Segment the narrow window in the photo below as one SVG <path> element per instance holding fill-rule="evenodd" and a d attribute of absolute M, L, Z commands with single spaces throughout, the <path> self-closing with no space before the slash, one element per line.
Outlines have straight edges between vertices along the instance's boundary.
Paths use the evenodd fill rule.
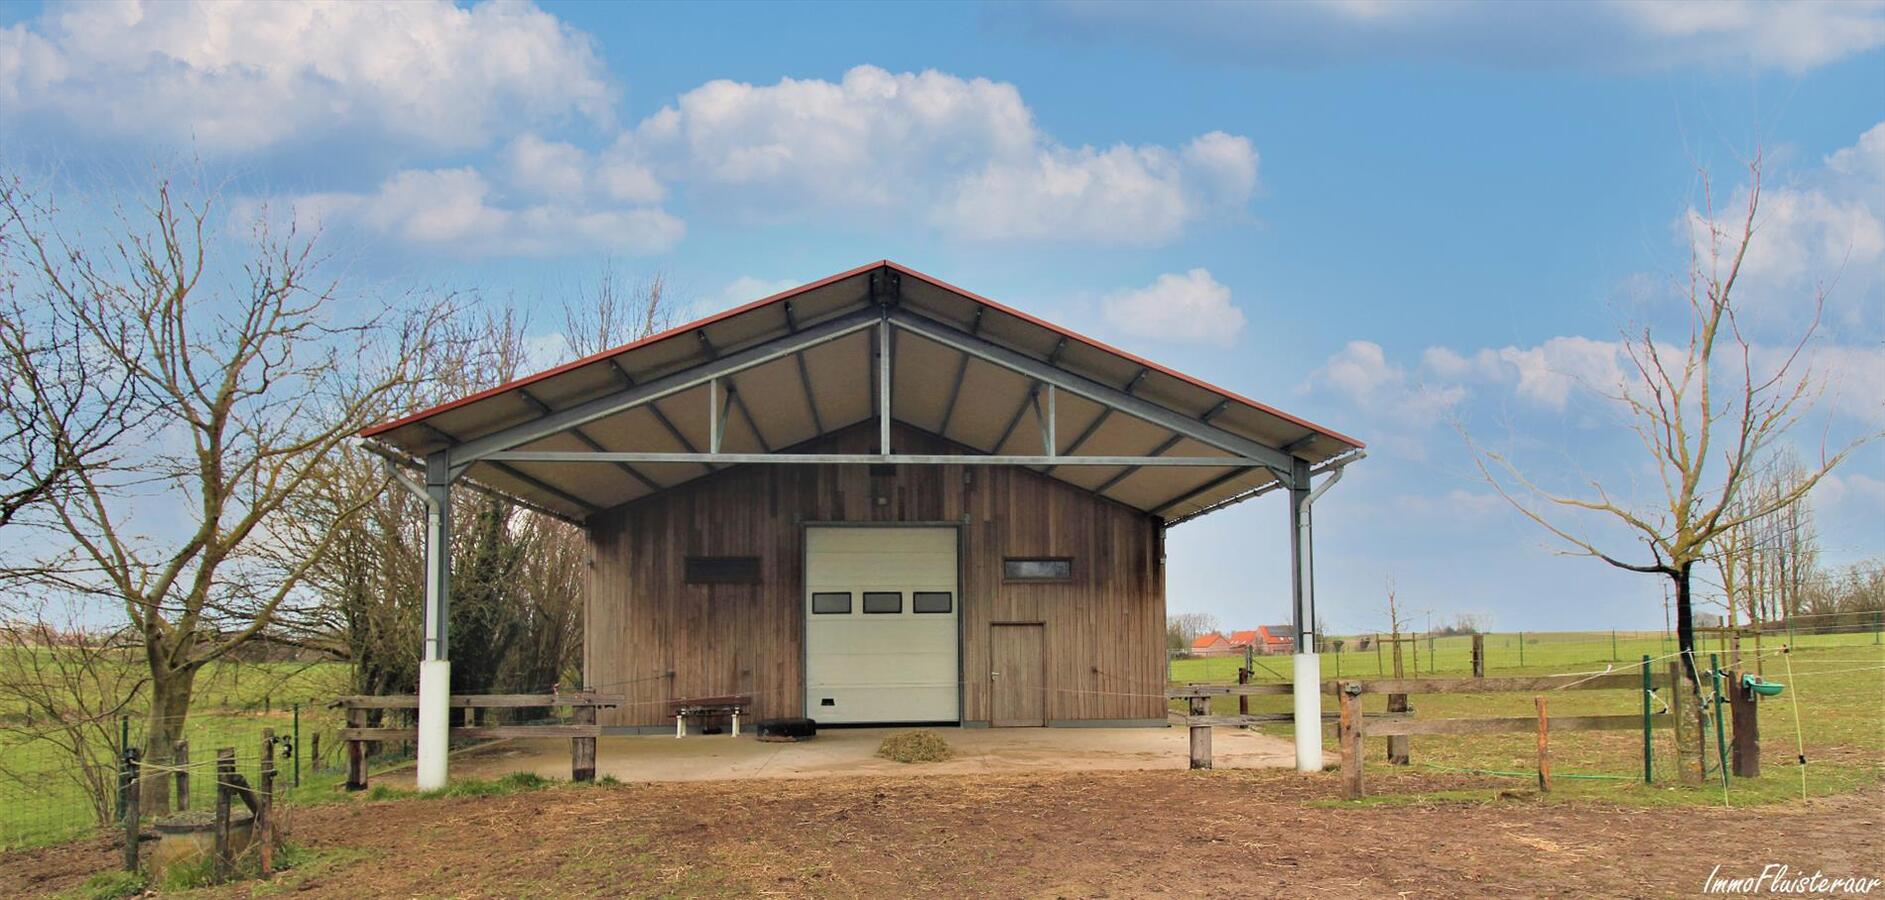
<path fill-rule="evenodd" d="M 852 595 L 848 592 L 819 592 L 812 595 L 812 613 L 817 614 L 847 614 L 851 613 Z"/>
<path fill-rule="evenodd" d="M 684 581 L 690 584 L 760 584 L 760 562 L 758 557 L 706 556 L 690 556 L 685 558 Z"/>
<path fill-rule="evenodd" d="M 952 594 L 948 592 L 930 592 L 920 591 L 914 593 L 912 599 L 912 611 L 918 614 L 935 613 L 946 614 L 952 611 Z"/>
<path fill-rule="evenodd" d="M 863 597 L 863 613 L 868 614 L 895 614 L 902 612 L 902 592 L 864 592 Z"/>
<path fill-rule="evenodd" d="M 1072 558 L 1015 558 L 1011 557 L 1004 560 L 1004 581 L 1070 581 L 1072 577 Z"/>

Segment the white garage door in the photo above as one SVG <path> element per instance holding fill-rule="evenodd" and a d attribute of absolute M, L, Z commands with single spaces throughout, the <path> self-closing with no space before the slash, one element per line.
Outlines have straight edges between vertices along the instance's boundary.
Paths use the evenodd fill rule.
<path fill-rule="evenodd" d="M 821 723 L 952 722 L 959 721 L 959 657 L 956 529 L 946 528 L 822 528 L 808 528 L 806 571 L 806 715 Z"/>

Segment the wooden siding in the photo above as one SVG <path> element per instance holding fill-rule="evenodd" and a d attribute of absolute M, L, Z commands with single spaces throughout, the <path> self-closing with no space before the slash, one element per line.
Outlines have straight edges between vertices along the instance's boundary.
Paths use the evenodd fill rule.
<path fill-rule="evenodd" d="M 904 466 L 888 477 L 854 466 L 740 466 L 591 518 L 592 553 L 584 661 L 588 686 L 627 698 L 621 708 L 601 711 L 602 725 L 663 725 L 669 699 L 751 693 L 756 717 L 803 715 L 803 541 L 806 522 L 956 523 L 960 524 L 963 721 L 984 722 L 988 717 L 989 624 L 996 622 L 1040 622 L 1045 628 L 1049 720 L 1165 718 L 1164 596 L 1160 523 L 1154 518 L 1032 471 L 984 466 Z M 691 585 L 682 580 L 687 555 L 760 557 L 762 583 Z M 1053 583 L 1004 583 L 1002 559 L 1009 556 L 1073 557 L 1073 580 Z M 872 452 L 878 435 L 872 422 L 799 448 L 809 452 Z M 946 453 L 955 449 L 932 435 L 898 426 L 892 439 L 899 452 Z"/>

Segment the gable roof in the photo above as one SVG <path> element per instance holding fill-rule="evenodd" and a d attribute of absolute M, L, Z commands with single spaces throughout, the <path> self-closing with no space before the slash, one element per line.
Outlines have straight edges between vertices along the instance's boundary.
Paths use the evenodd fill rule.
<path fill-rule="evenodd" d="M 962 349 L 957 337 L 1131 396 L 1136 401 L 1316 465 L 1363 447 L 1355 439 L 1083 336 L 890 261 L 879 260 L 661 333 L 366 429 L 360 436 L 393 451 L 416 458 L 507 433 L 509 429 L 652 382 L 675 378 L 707 364 L 892 306 L 922 329 L 892 328 L 892 416 L 899 422 L 980 452 L 1004 455 L 1040 454 L 1046 435 L 1026 413 L 1041 383 Z M 874 418 L 876 330 L 852 324 L 831 339 L 720 378 L 731 400 L 722 452 L 772 454 Z M 465 477 L 575 519 L 670 488 L 715 470 L 700 462 L 573 463 L 481 460 L 471 463 Z M 1263 467 L 1062 465 L 1041 467 L 1048 475 L 1169 520 L 1194 515 L 1275 482 Z M 509 449 L 520 451 L 685 453 L 707 448 L 711 427 L 709 388 L 704 382 Z M 1054 432 L 1057 455 L 1217 457 L 1217 448 L 1074 393 L 1058 393 Z"/>
<path fill-rule="evenodd" d="M 1245 646 L 1251 643 L 1257 639 L 1259 634 L 1258 630 L 1240 630 L 1232 633 L 1229 638 L 1230 642 L 1233 646 Z"/>

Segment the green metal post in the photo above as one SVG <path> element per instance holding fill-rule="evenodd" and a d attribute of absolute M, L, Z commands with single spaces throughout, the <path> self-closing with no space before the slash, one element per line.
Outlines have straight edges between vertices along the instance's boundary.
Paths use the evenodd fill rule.
<path fill-rule="evenodd" d="M 302 704 L 294 704 L 294 743 L 288 747 L 288 753 L 294 753 L 294 787 L 302 787 Z"/>
<path fill-rule="evenodd" d="M 1652 704 L 1653 684 L 1649 655 L 1645 654 L 1642 658 L 1642 674 L 1643 754 L 1643 777 L 1645 785 L 1653 782 Z"/>
<path fill-rule="evenodd" d="M 1524 658 L 1524 654 L 1525 634 L 1522 630 L 1518 635 L 1519 645 L 1519 665 L 1522 669 L 1525 665 Z"/>
<path fill-rule="evenodd" d="M 1713 698 L 1713 715 L 1718 748 L 1718 758 L 1724 789 L 1726 789 L 1729 777 L 1728 772 L 1726 743 L 1724 725 L 1721 713 L 1722 702 L 1721 683 L 1719 664 L 1719 654 L 1710 654 L 1711 679 Z"/>
<path fill-rule="evenodd" d="M 1611 633 L 1612 653 L 1612 661 L 1614 662 L 1619 660 L 1616 631 L 1613 629 Z"/>

